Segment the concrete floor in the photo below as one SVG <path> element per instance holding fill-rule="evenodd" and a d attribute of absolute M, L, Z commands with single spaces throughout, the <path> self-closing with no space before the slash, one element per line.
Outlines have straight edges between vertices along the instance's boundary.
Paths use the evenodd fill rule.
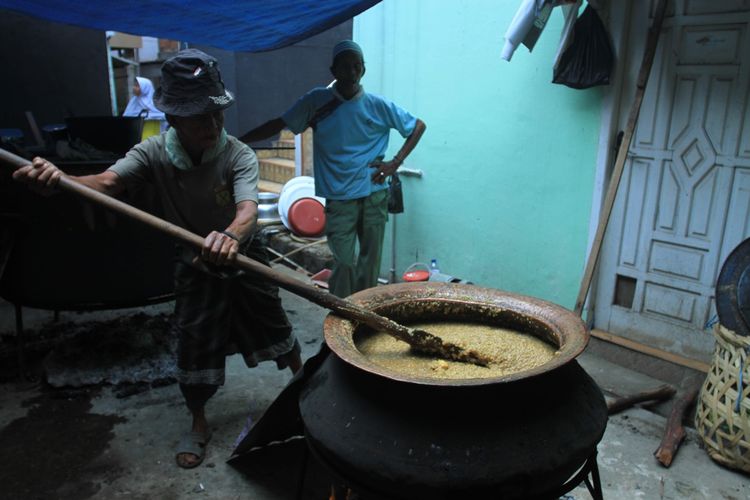
<path fill-rule="evenodd" d="M 0 385 L 0 480 L 2 498 L 93 498 L 164 499 L 197 498 L 278 500 L 301 498 L 326 498 L 327 473 L 310 462 L 302 473 L 303 441 L 296 441 L 261 452 L 238 469 L 225 463 L 249 414 L 256 421 L 290 378 L 289 371 L 279 372 L 271 362 L 249 370 L 238 356 L 228 358 L 227 383 L 210 402 L 207 411 L 214 433 L 204 465 L 188 471 L 175 466 L 173 450 L 190 421 L 177 385 L 168 385 L 118 399 L 111 385 L 95 388 L 50 390 L 41 383 L 11 381 Z M 718 466 L 699 447 L 692 429 L 670 469 L 662 468 L 653 457 L 663 432 L 666 418 L 646 409 L 632 408 L 611 418 L 599 450 L 599 464 L 605 499 L 750 499 L 749 477 Z M 586 352 L 578 360 L 602 387 L 625 395 L 661 385 L 661 381 L 613 364 Z M 317 352 L 321 342 L 321 323 L 327 311 L 283 291 L 283 301 L 300 341 L 305 359 Z M 127 310 L 80 314 L 63 312 L 61 320 L 81 322 L 131 313 Z M 51 320 L 50 312 L 26 310 L 26 327 L 32 330 Z M 0 332 L 13 331 L 13 313 L 7 304 L 0 304 Z M 569 500 L 592 498 L 583 486 L 566 495 Z M 144 309 L 152 315 L 169 309 L 170 303 Z"/>

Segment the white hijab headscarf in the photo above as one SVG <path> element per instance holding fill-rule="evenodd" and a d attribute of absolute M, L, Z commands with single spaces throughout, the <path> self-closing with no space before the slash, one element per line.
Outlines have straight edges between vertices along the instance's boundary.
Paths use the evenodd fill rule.
<path fill-rule="evenodd" d="M 153 102 L 154 88 L 153 84 L 149 79 L 141 77 L 135 77 L 141 89 L 141 96 L 132 96 L 122 116 L 138 116 L 143 110 L 147 111 L 146 119 L 161 120 L 165 120 L 165 114 L 157 109 Z"/>

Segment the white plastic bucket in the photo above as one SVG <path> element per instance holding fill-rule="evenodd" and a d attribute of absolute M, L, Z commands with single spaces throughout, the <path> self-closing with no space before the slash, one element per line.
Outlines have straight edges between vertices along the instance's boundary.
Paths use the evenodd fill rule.
<path fill-rule="evenodd" d="M 288 212 L 293 203 L 302 198 L 312 198 L 317 200 L 325 207 L 325 199 L 315 195 L 314 179 L 309 176 L 299 176 L 290 180 L 283 186 L 279 196 L 278 207 L 280 217 L 282 222 L 286 228 L 293 232 L 288 219 Z"/>

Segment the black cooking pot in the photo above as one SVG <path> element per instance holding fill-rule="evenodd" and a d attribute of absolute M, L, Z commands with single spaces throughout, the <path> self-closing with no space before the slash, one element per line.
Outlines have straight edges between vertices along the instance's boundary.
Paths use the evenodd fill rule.
<path fill-rule="evenodd" d="M 143 117 L 105 116 L 89 116 L 85 117 L 70 117 L 65 119 L 70 139 L 80 139 L 98 149 L 123 155 L 141 141 L 143 126 Z"/>
<path fill-rule="evenodd" d="M 561 307 L 536 299 L 468 285 L 418 283 L 378 287 L 353 295 L 352 300 L 400 322 L 453 320 L 474 321 L 512 327 L 556 344 L 562 354 L 541 367 L 505 377 L 434 382 L 427 379 L 410 380 L 408 375 L 392 373 L 350 350 L 362 327 L 330 314 L 324 324 L 325 339 L 333 352 L 303 388 L 299 405 L 309 447 L 330 470 L 365 498 L 414 499 L 522 499 L 542 497 L 556 491 L 593 455 L 606 427 L 607 411 L 602 392 L 573 358 L 585 347 L 589 335 L 579 317 Z"/>

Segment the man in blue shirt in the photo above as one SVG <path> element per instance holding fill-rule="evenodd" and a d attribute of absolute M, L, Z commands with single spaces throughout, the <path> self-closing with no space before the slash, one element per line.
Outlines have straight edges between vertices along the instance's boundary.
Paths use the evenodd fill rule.
<path fill-rule="evenodd" d="M 309 127 L 313 127 L 315 195 L 326 198 L 326 234 L 334 259 L 334 266 L 328 289 L 337 296 L 344 297 L 377 284 L 387 212 L 388 193 L 386 179 L 395 172 L 419 141 L 426 127 L 422 121 L 383 97 L 365 92 L 359 82 L 365 72 L 363 53 L 358 44 L 349 40 L 338 43 L 333 50 L 333 62 L 330 69 L 336 80 L 334 86 L 316 88 L 304 95 L 281 117 L 268 121 L 239 138 L 244 142 L 253 142 L 277 135 L 285 126 L 297 135 Z M 383 161 L 387 148 L 391 128 L 396 130 L 406 139 L 403 145 L 391 161 Z M 355 253 L 359 242 L 359 256 Z"/>

